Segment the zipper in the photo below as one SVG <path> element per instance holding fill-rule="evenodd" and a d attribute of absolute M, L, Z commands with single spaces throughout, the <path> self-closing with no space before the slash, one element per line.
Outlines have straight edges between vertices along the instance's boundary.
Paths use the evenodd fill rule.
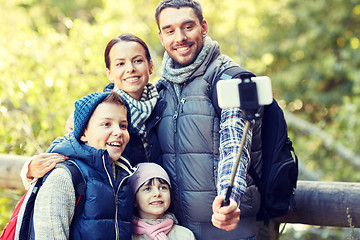
<path fill-rule="evenodd" d="M 115 199 L 115 228 L 116 240 L 119 240 L 119 232 L 117 216 L 118 214 L 117 194 L 115 191 L 111 176 L 109 173 L 108 169 L 106 167 L 105 158 L 103 154 L 102 156 L 103 162 L 103 166 L 105 170 L 110 184 L 112 188 Z"/>
<path fill-rule="evenodd" d="M 183 107 L 186 101 L 185 97 L 184 99 L 183 97 L 180 102 L 180 112 L 183 113 Z"/>
<path fill-rule="evenodd" d="M 177 120 L 179 116 L 179 113 L 183 113 L 183 107 L 186 101 L 186 100 L 184 97 L 180 99 L 180 102 L 178 102 L 178 106 L 173 117 L 175 123 L 174 124 L 174 137 L 175 157 L 175 164 L 174 164 L 177 171 L 176 172 L 176 176 L 180 176 L 179 172 L 180 171 L 178 170 L 182 168 L 178 165 L 180 164 L 179 157 L 179 153 L 178 146 L 179 146 L 178 142 L 177 142 L 179 138 L 177 135 L 177 130 L 178 124 Z M 179 188 L 177 190 L 177 195 L 179 199 L 179 202 L 183 202 L 183 195 L 182 197 L 183 190 L 183 186 L 180 186 L 183 184 L 179 184 Z M 180 204 L 179 203 L 179 207 L 181 210 L 179 214 L 180 215 L 182 219 L 184 219 L 184 215 L 183 206 Z"/>

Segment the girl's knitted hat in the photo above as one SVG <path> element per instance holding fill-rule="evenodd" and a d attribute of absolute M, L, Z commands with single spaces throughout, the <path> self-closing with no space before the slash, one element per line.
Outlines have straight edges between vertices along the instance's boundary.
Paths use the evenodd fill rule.
<path fill-rule="evenodd" d="M 129 179 L 130 186 L 133 194 L 134 195 L 140 187 L 141 186 L 147 181 L 153 178 L 159 178 L 165 180 L 169 185 L 171 188 L 170 180 L 168 175 L 166 171 L 159 165 L 155 163 L 145 162 L 144 163 L 140 163 L 137 165 L 137 169 L 136 171 Z"/>

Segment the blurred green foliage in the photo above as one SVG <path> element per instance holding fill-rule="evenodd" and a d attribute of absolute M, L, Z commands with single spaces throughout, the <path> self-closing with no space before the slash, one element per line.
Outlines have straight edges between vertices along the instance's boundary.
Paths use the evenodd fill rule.
<path fill-rule="evenodd" d="M 108 41 L 122 32 L 131 32 L 143 38 L 150 47 L 156 70 L 152 77 L 154 83 L 161 74 L 161 63 L 163 48 L 158 40 L 154 12 L 158 0 L 91 0 L 85 1 L 57 0 L 3 0 L 0 9 L 0 108 L 0 153 L 31 156 L 45 151 L 53 139 L 65 133 L 64 125 L 76 99 L 94 91 L 101 91 L 107 83 L 103 52 Z M 200 0 L 209 26 L 209 35 L 220 44 L 223 53 L 229 55 L 239 63 L 258 75 L 269 75 L 272 80 L 274 95 L 284 109 L 293 113 L 324 131 L 359 157 L 360 129 L 360 22 L 360 3 L 356 0 L 309 1 L 283 0 L 232 1 Z M 295 127 L 290 127 L 289 131 L 298 155 L 308 169 L 319 174 L 323 180 L 338 181 L 359 181 L 360 172 L 333 149 L 329 149 L 318 136 L 305 133 Z M 1 191 L 0 228 L 7 222 L 12 209 L 7 207 L 6 191 Z"/>

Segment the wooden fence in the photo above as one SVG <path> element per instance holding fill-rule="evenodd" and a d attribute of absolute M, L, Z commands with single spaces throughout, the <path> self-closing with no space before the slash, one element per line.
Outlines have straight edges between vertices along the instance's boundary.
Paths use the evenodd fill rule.
<path fill-rule="evenodd" d="M 269 227 L 264 227 L 262 223 L 258 224 L 257 240 L 279 240 L 279 227 L 280 223 L 298 223 L 310 225 L 325 226 L 351 227 L 360 228 L 360 183 L 340 182 L 306 181 L 298 181 L 298 184 L 295 195 L 297 210 L 296 212 L 291 211 L 285 216 L 271 221 Z M 19 189 L 24 189 L 19 175 L 20 171 L 27 157 L 7 155 L 0 155 L 0 188 Z"/>

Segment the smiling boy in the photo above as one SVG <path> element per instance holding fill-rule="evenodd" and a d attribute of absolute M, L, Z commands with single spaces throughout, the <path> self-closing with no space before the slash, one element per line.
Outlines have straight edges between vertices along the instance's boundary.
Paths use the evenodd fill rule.
<path fill-rule="evenodd" d="M 86 197 L 83 211 L 74 226 L 70 229 L 75 206 L 75 192 L 71 177 L 65 168 L 55 168 L 47 177 L 37 196 L 34 209 L 34 230 L 36 239 L 93 239 L 131 239 L 132 200 L 129 196 L 130 190 L 126 179 L 134 173 L 129 162 L 120 155 L 129 141 L 128 122 L 128 112 L 124 102 L 115 92 L 106 92 L 104 93 L 92 93 L 80 99 L 75 102 L 74 122 L 74 131 L 54 141 L 48 152 L 53 152 L 65 155 L 78 166 L 86 182 Z"/>

